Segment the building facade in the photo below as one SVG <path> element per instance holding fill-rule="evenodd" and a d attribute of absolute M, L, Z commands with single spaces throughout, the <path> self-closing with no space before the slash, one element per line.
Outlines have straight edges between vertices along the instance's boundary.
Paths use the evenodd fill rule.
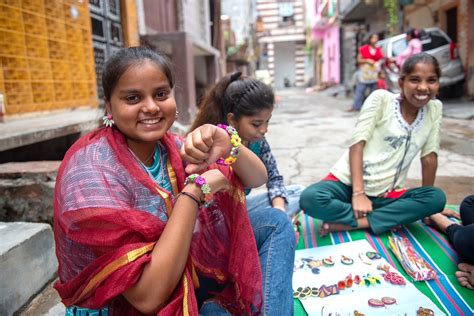
<path fill-rule="evenodd" d="M 175 96 L 180 114 L 178 119 L 181 123 L 189 124 L 197 111 L 197 103 L 204 93 L 206 88 L 215 83 L 225 72 L 225 67 L 223 38 L 220 25 L 220 0 L 202 1 L 167 0 L 163 1 L 147 0 L 138 0 L 139 29 L 142 43 L 150 46 L 167 54 L 174 66 L 176 82 Z"/>
<path fill-rule="evenodd" d="M 315 0 L 315 15 L 314 24 L 312 27 L 312 38 L 315 42 L 316 52 L 315 56 L 316 58 L 315 68 L 316 74 L 316 84 L 322 86 L 341 83 L 341 74 L 340 63 L 341 59 L 340 52 L 340 28 L 337 20 L 338 16 L 338 0 Z"/>
<path fill-rule="evenodd" d="M 276 89 L 280 89 L 293 86 L 300 87 L 305 84 L 305 47 L 306 43 L 305 30 L 305 8 L 303 0 L 286 1 L 268 0 L 257 0 L 257 35 L 260 52 L 259 62 L 257 68 L 260 70 L 267 69 L 274 86 Z"/>

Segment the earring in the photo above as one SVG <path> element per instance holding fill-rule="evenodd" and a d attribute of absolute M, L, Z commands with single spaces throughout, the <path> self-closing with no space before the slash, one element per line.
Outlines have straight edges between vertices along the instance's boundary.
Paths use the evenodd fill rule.
<path fill-rule="evenodd" d="M 111 114 L 107 114 L 102 117 L 103 123 L 106 127 L 112 127 L 114 124 L 114 120 L 113 122 L 112 116 Z"/>
<path fill-rule="evenodd" d="M 176 110 L 175 118 L 177 119 L 179 114 L 179 112 L 180 111 Z"/>

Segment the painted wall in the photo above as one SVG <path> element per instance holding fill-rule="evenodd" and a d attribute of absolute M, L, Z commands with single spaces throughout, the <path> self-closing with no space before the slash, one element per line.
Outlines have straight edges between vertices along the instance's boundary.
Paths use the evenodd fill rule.
<path fill-rule="evenodd" d="M 334 25 L 327 28 L 324 34 L 323 41 L 324 45 L 323 56 L 323 71 L 322 78 L 323 82 L 330 82 L 339 83 L 340 81 L 340 29 L 338 25 Z"/>

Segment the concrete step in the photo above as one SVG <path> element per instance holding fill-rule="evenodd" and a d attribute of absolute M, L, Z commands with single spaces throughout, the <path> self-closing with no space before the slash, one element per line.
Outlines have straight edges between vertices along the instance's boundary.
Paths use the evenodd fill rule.
<path fill-rule="evenodd" d="M 65 306 L 61 302 L 61 300 L 57 292 L 53 287 L 53 285 L 56 280 L 54 280 L 40 293 L 17 315 L 22 316 L 36 316 L 40 315 L 57 316 L 65 316 Z"/>
<path fill-rule="evenodd" d="M 11 315 L 25 305 L 55 277 L 57 270 L 57 260 L 55 254 L 55 248 L 51 226 L 47 224 L 19 222 L 0 222 L 0 234 L 1 238 L 0 249 L 0 315 Z"/>

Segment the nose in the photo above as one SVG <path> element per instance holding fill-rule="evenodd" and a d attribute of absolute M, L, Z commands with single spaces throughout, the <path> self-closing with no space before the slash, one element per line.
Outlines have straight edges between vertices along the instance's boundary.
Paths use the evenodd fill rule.
<path fill-rule="evenodd" d="M 143 106 L 142 107 L 142 111 L 146 113 L 156 113 L 160 109 L 156 101 L 153 97 L 146 97 L 142 102 Z"/>
<path fill-rule="evenodd" d="M 265 135 L 267 133 L 268 129 L 268 124 L 264 124 L 260 127 L 259 132 L 261 135 Z"/>
<path fill-rule="evenodd" d="M 425 81 L 419 81 L 421 82 L 417 85 L 417 89 L 423 91 L 427 90 L 428 86 L 427 82 Z"/>

